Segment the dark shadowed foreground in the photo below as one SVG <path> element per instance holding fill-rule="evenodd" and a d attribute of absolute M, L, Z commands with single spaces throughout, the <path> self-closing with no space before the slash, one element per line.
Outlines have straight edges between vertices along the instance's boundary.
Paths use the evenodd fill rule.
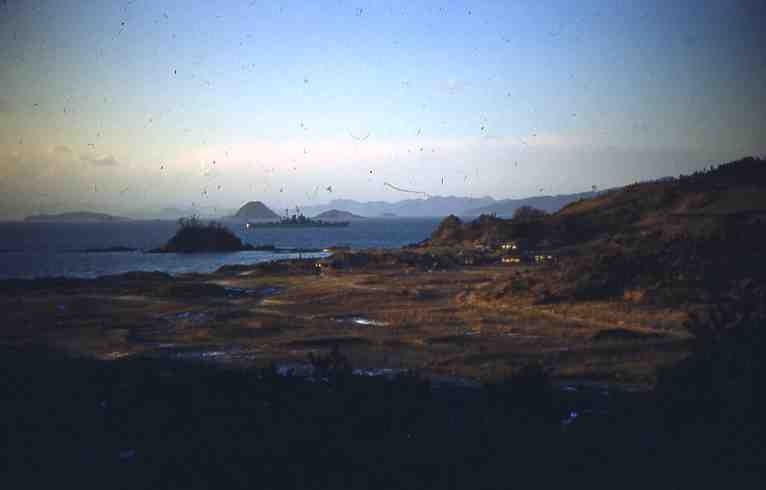
<path fill-rule="evenodd" d="M 3 347 L 0 358 L 5 475 L 14 485 L 5 488 L 49 488 L 63 484 L 71 488 L 496 488 L 568 486 L 596 488 L 637 487 L 681 488 L 754 485 L 762 479 L 764 399 L 757 387 L 763 384 L 764 325 L 762 293 L 751 292 L 746 303 L 720 306 L 690 326 L 700 339 L 692 357 L 664 371 L 655 393 L 608 392 L 570 385 L 554 390 L 544 369 L 534 364 L 517 371 L 509 381 L 479 387 L 429 382 L 413 374 L 379 377 L 354 375 L 346 358 L 336 348 L 326 355 L 311 356 L 311 377 L 296 377 L 277 369 L 228 369 L 200 363 L 143 358 L 115 361 L 75 358 L 40 347 Z"/>

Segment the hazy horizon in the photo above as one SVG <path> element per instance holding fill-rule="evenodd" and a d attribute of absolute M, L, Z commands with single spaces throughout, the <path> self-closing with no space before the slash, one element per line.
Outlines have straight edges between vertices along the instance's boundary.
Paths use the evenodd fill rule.
<path fill-rule="evenodd" d="M 302 212 L 308 209 L 310 213 L 314 213 L 318 209 L 326 208 L 329 210 L 340 201 L 347 201 L 358 204 L 367 205 L 382 203 L 394 205 L 409 202 L 426 202 L 439 199 L 461 199 L 492 200 L 495 204 L 508 200 L 523 200 L 535 198 L 557 197 L 563 195 L 575 195 L 596 190 L 608 190 L 608 189 L 591 189 L 569 193 L 542 194 L 508 198 L 497 198 L 489 195 L 483 196 L 436 195 L 405 197 L 401 199 L 358 200 L 339 197 L 326 200 L 327 201 L 294 206 L 290 208 L 279 208 L 256 197 L 243 202 L 231 208 L 197 207 L 193 208 L 171 205 L 161 208 L 132 209 L 122 214 L 111 213 L 104 209 L 90 209 L 74 208 L 48 212 L 35 212 L 22 216 L 13 218 L 6 221 L 17 221 L 31 216 L 88 213 L 97 213 L 109 214 L 113 216 L 138 220 L 147 219 L 157 219 L 156 217 L 165 214 L 171 214 L 176 211 L 186 213 L 182 216 L 191 216 L 191 213 L 206 218 L 226 217 L 235 213 L 241 207 L 250 202 L 261 202 L 277 214 L 292 213 L 297 211 Z M 424 218 L 443 217 L 441 214 L 416 216 Z M 338 210 L 344 211 L 343 206 L 339 206 Z M 675 178 L 676 176 L 661 176 Z M 477 205 L 476 208 L 485 206 Z M 364 216 L 372 218 L 376 216 Z"/>
<path fill-rule="evenodd" d="M 236 209 L 246 201 L 261 200 L 274 210 L 315 205 L 338 199 L 391 202 L 428 195 L 511 198 L 575 193 L 690 172 L 749 155 L 766 155 L 766 61 L 763 5 L 757 1 L 609 2 L 462 2 L 426 3 L 322 2 L 318 4 L 243 0 L 209 3 L 140 0 L 89 4 L 72 0 L 0 1 L 0 219 L 17 219 L 31 214 L 89 210 L 127 216 L 172 207 L 210 212 Z"/>

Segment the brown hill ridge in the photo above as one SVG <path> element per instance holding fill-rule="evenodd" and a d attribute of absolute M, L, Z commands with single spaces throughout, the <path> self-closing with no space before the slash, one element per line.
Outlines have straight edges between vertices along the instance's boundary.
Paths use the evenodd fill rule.
<path fill-rule="evenodd" d="M 766 232 L 766 162 L 759 158 L 749 157 L 679 178 L 630 185 L 569 204 L 557 213 L 527 222 L 518 222 L 486 215 L 466 224 L 453 216 L 444 220 L 423 247 L 497 248 L 504 241 L 519 240 L 529 249 L 545 249 L 557 254 L 561 259 L 556 267 L 560 282 L 558 292 L 562 297 L 575 296 L 582 298 L 638 293 L 673 302 L 707 301 L 711 295 L 720 295 L 732 290 L 733 284 L 744 281 L 761 287 L 766 281 Z"/>

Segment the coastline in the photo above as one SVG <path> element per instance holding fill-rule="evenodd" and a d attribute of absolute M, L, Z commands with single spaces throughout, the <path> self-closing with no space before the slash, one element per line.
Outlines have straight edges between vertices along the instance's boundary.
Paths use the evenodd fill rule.
<path fill-rule="evenodd" d="M 530 361 L 552 366 L 554 380 L 565 384 L 569 380 L 645 389 L 652 385 L 656 368 L 686 356 L 689 347 L 680 312 L 653 308 L 636 308 L 628 315 L 622 303 L 613 301 L 587 302 L 580 305 L 538 305 L 528 294 L 497 305 L 483 296 L 483 290 L 516 274 L 518 270 L 496 265 L 437 270 L 377 263 L 337 268 L 329 267 L 338 257 L 299 259 L 292 258 L 255 264 L 226 265 L 210 273 L 133 272 L 88 279 L 66 278 L 10 279 L 0 280 L 4 311 L 10 312 L 5 338 L 13 343 L 41 341 L 103 360 L 150 353 L 161 343 L 183 350 L 218 351 L 222 346 L 237 347 L 237 354 L 228 356 L 233 364 L 250 365 L 285 361 L 304 362 L 310 352 L 323 352 L 337 346 L 361 369 L 411 369 L 428 376 L 448 376 L 485 381 L 502 379 Z M 413 252 L 397 249 L 364 253 L 396 256 Z M 624 338 L 610 333 L 627 329 L 637 334 Z M 62 325 L 78 334 L 62 336 Z M 326 265 L 317 276 L 317 259 Z M 662 321 L 661 336 L 653 325 Z"/>

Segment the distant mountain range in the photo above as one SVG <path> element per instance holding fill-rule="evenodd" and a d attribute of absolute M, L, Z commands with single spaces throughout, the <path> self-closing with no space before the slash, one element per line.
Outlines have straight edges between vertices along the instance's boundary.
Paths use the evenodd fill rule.
<path fill-rule="evenodd" d="M 347 199 L 336 199 L 326 204 L 302 207 L 301 211 L 307 215 L 315 215 L 332 209 L 349 212 L 364 217 L 377 217 L 394 214 L 398 217 L 441 217 L 451 214 L 462 214 L 469 209 L 490 205 L 496 201 L 490 197 L 477 198 L 448 196 L 444 197 L 434 196 L 426 199 L 409 199 L 391 203 L 382 201 L 361 202 Z"/>
<path fill-rule="evenodd" d="M 443 217 L 451 214 L 467 217 L 494 213 L 499 216 L 511 216 L 517 208 L 527 205 L 550 212 L 554 212 L 566 205 L 577 200 L 594 196 L 597 192 L 584 192 L 580 193 L 551 196 L 537 196 L 519 199 L 496 200 L 490 197 L 477 198 L 449 196 L 435 196 L 424 199 L 409 199 L 391 203 L 382 201 L 362 202 L 345 199 L 336 199 L 326 204 L 302 207 L 301 211 L 307 215 L 316 215 L 331 210 L 345 211 L 364 217 Z"/>
<path fill-rule="evenodd" d="M 69 213 L 51 214 L 44 214 L 32 215 L 25 218 L 25 221 L 52 222 L 104 222 L 125 221 L 129 221 L 129 218 L 120 217 L 102 213 L 86 212 L 67 212 Z"/>
<path fill-rule="evenodd" d="M 478 216 L 482 214 L 495 214 L 499 217 L 510 217 L 516 209 L 522 206 L 531 206 L 552 213 L 571 203 L 581 199 L 593 197 L 597 191 L 551 196 L 537 196 L 519 199 L 496 200 L 491 197 L 477 198 L 453 196 L 434 196 L 424 199 L 409 199 L 396 202 L 375 201 L 363 202 L 347 199 L 337 199 L 325 204 L 296 208 L 305 215 L 328 221 L 349 221 L 367 218 L 388 217 L 410 218 L 421 217 L 444 217 L 451 214 L 464 217 Z M 131 220 L 127 218 L 102 213 L 86 212 L 70 212 L 58 214 L 40 214 L 27 217 L 25 221 L 95 222 Z M 280 216 L 260 201 L 249 201 L 235 212 L 231 211 L 219 219 L 241 221 L 278 220 Z M 214 219 L 222 214 L 201 213 L 199 209 L 166 208 L 154 213 L 143 214 L 140 219 L 176 219 L 198 214 L 204 219 Z"/>
<path fill-rule="evenodd" d="M 467 210 L 464 214 L 466 216 L 477 216 L 483 214 L 494 214 L 500 217 L 511 217 L 515 210 L 523 206 L 530 206 L 551 213 L 555 212 L 567 205 L 578 200 L 590 198 L 598 194 L 598 192 L 593 191 L 579 193 L 550 196 L 540 196 L 518 199 L 509 199 L 501 200 L 487 206 Z"/>

